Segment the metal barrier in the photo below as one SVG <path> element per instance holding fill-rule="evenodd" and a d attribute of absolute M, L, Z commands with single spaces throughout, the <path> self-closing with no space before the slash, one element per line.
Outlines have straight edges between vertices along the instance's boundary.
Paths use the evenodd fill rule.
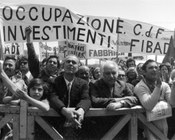
<path fill-rule="evenodd" d="M 52 109 L 51 109 L 47 112 L 43 112 L 40 110 L 34 107 L 28 107 L 26 102 L 22 100 L 20 106 L 0 105 L 0 112 L 2 112 L 5 114 L 2 118 L 0 122 L 0 129 L 7 123 L 13 120 L 13 139 L 16 140 L 33 140 L 34 138 L 34 126 L 35 120 L 42 128 L 52 139 L 56 140 L 60 139 L 60 140 L 64 139 L 62 135 L 49 124 L 43 120 L 41 116 L 54 116 L 60 117 L 60 116 L 57 112 Z M 156 127 L 150 122 L 148 122 L 143 114 L 146 111 L 140 106 L 136 106 L 132 108 L 123 108 L 119 109 L 116 111 L 107 111 L 106 109 L 102 108 L 90 108 L 90 110 L 86 113 L 85 117 L 92 117 L 105 116 L 118 115 L 122 115 L 122 118 L 116 122 L 112 128 L 100 139 L 105 140 L 112 140 L 121 130 L 128 122 L 130 123 L 129 128 L 129 139 L 132 140 L 137 140 L 138 138 L 138 133 L 137 135 L 138 127 L 138 120 L 151 131 L 160 139 L 163 140 L 168 140 L 168 138 Z"/>

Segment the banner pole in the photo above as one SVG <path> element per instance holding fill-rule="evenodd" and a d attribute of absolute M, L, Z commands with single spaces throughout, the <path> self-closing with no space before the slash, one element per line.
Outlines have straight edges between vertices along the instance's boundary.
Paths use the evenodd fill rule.
<path fill-rule="evenodd" d="M 117 33 L 117 40 L 116 49 L 117 53 L 116 58 L 116 63 L 118 63 L 119 59 L 118 54 L 119 54 L 118 50 L 119 52 L 119 33 Z M 120 19 L 119 17 L 118 20 Z"/>
<path fill-rule="evenodd" d="M 3 45 L 2 40 L 1 31 L 0 34 L 0 60 L 3 60 L 3 46 L 2 43 Z"/>

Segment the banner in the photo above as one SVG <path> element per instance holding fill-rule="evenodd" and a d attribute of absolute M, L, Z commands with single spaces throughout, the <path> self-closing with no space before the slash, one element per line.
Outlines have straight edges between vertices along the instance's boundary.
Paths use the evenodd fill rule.
<path fill-rule="evenodd" d="M 164 28 L 149 24 L 137 21 L 124 19 L 123 18 L 107 17 L 90 16 L 77 14 L 66 8 L 57 6 L 53 6 L 39 5 L 30 4 L 28 5 L 1 5 L 0 10 L 0 19 L 2 39 L 4 43 L 26 42 L 25 31 L 26 26 L 32 26 L 32 33 L 31 37 L 33 42 L 64 41 L 70 42 L 74 44 L 79 44 L 86 47 L 86 58 L 93 57 L 114 57 L 115 54 L 116 56 L 116 52 L 132 53 L 137 53 L 163 55 L 168 51 L 170 37 L 173 33 L 173 32 Z"/>
<path fill-rule="evenodd" d="M 5 44 L 5 45 L 3 49 L 3 54 L 4 56 L 11 55 L 17 56 L 22 55 L 24 55 L 24 44 L 22 43 L 9 43 Z"/>
<path fill-rule="evenodd" d="M 59 52 L 58 43 L 54 42 L 39 42 L 39 54 L 40 58 L 39 56 L 40 60 L 44 60 L 42 59 L 47 58 L 51 55 L 59 55 Z"/>

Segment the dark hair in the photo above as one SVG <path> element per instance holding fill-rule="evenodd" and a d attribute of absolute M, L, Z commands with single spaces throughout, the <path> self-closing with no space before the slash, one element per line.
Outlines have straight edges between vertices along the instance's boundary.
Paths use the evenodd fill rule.
<path fill-rule="evenodd" d="M 42 95 L 41 100 L 46 99 L 48 96 L 48 86 L 44 83 L 42 79 L 38 78 L 35 78 L 31 80 L 28 86 L 28 95 L 30 90 L 30 89 L 34 87 L 34 86 L 38 86 L 42 85 L 43 87 L 43 97 Z"/>
<path fill-rule="evenodd" d="M 126 66 L 128 69 L 128 64 L 133 61 L 136 66 L 135 60 L 133 58 L 129 58 L 129 60 L 128 58 L 126 62 Z"/>
<path fill-rule="evenodd" d="M 27 56 L 22 56 L 24 55 L 20 56 L 18 60 L 19 62 L 19 64 L 24 61 L 27 61 L 28 63 L 28 59 Z"/>
<path fill-rule="evenodd" d="M 93 67 L 91 71 L 92 75 L 92 76 L 96 81 L 97 79 L 95 76 L 95 72 L 97 69 L 98 67 L 100 70 L 100 66 L 95 66 L 97 67 Z"/>
<path fill-rule="evenodd" d="M 47 63 L 47 58 L 44 58 L 41 63 L 44 64 L 46 61 Z"/>
<path fill-rule="evenodd" d="M 157 64 L 157 62 L 151 59 L 148 60 L 143 64 L 142 69 L 144 71 L 146 71 L 146 68 L 149 63 L 156 62 Z"/>
<path fill-rule="evenodd" d="M 4 62 L 10 59 L 15 61 L 16 62 L 18 60 L 14 57 L 16 56 L 8 55 L 10 56 L 6 56 L 4 60 Z"/>
<path fill-rule="evenodd" d="M 56 58 L 57 60 L 57 68 L 60 68 L 60 64 L 59 57 L 55 55 L 51 55 L 47 58 L 46 65 L 48 63 L 51 58 Z"/>
<path fill-rule="evenodd" d="M 159 67 L 160 71 L 163 66 L 167 67 L 168 72 L 171 72 L 171 64 L 169 63 L 170 64 L 166 63 L 161 63 Z"/>
<path fill-rule="evenodd" d="M 13 60 L 15 63 L 15 70 L 18 69 L 17 58 L 16 60 L 15 56 L 11 55 L 9 55 L 5 57 L 4 62 L 6 62 L 8 60 Z"/>

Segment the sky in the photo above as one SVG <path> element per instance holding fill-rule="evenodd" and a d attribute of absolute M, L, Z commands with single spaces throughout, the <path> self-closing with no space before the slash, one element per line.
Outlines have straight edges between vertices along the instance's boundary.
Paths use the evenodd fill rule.
<path fill-rule="evenodd" d="M 81 14 L 84 15 L 102 16 L 109 17 L 118 17 L 133 20 L 144 22 L 152 24 L 163 27 L 168 29 L 173 30 L 175 29 L 175 1 L 173 0 L 0 0 L 0 3 L 7 4 L 42 4 L 47 5 L 62 6 Z"/>

